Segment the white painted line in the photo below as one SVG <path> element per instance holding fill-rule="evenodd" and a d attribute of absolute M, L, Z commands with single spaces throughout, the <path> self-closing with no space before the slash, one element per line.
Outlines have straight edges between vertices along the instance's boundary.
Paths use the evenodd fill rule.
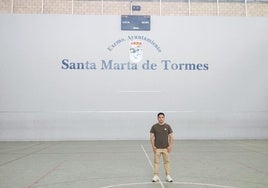
<path fill-rule="evenodd" d="M 210 187 L 217 188 L 238 188 L 240 187 L 227 186 L 223 185 L 211 184 L 200 183 L 186 182 L 173 182 L 171 183 L 167 182 L 162 183 L 165 184 L 172 184 L 189 185 L 195 185 L 199 187 L 200 186 Z M 152 184 L 156 184 L 152 182 L 143 182 L 139 183 L 134 183 L 120 184 L 105 186 L 99 188 L 106 188 L 123 187 L 137 185 L 143 185 Z"/>
<path fill-rule="evenodd" d="M 142 144 L 141 147 L 146 156 L 147 159 L 152 169 L 153 169 L 153 166 L 148 155 L 143 146 Z"/>
<path fill-rule="evenodd" d="M 149 163 L 153 170 L 153 166 L 151 161 L 148 155 L 143 146 L 142 144 L 141 147 L 146 156 L 147 159 Z M 162 188 L 165 188 L 160 178 L 159 177 L 159 182 Z"/>
<path fill-rule="evenodd" d="M 211 184 L 203 183 L 185 182 L 173 182 L 171 183 L 163 182 L 160 180 L 159 179 L 159 184 L 160 184 L 162 188 L 165 188 L 164 184 L 171 184 L 188 185 L 201 186 L 216 188 L 240 188 L 238 187 L 229 186 L 223 185 Z M 100 187 L 101 188 L 108 188 L 123 187 L 139 185 L 155 184 L 158 182 L 141 182 L 139 183 L 135 183 L 119 184 L 111 185 Z M 153 170 L 153 166 L 151 161 L 146 151 L 143 146 L 142 144 L 141 147 L 149 163 Z"/>
<path fill-rule="evenodd" d="M 0 113 L 6 114 L 11 113 L 157 113 L 160 111 L 149 110 L 145 111 L 141 110 L 61 110 L 47 111 L 39 110 L 33 111 L 35 110 L 23 111 L 12 111 L 0 110 Z M 186 110 L 176 111 L 168 110 L 164 110 L 165 113 L 227 113 L 257 113 L 267 113 L 268 111 L 228 111 L 230 112 L 224 111 L 202 111 Z"/>
<path fill-rule="evenodd" d="M 157 113 L 160 111 L 148 111 L 126 110 L 93 110 L 64 110 L 46 111 L 31 111 L 33 110 L 25 111 L 1 111 L 0 109 L 0 113 Z M 195 112 L 193 111 L 164 111 L 167 113 L 171 113 L 188 112 Z"/>
<path fill-rule="evenodd" d="M 227 188 L 238 188 L 240 187 L 227 186 L 223 185 L 211 184 L 201 183 L 187 182 L 172 182 L 172 184 L 176 184 L 187 185 L 196 185 L 201 186 L 199 185 L 203 186 L 212 187 Z"/>
<path fill-rule="evenodd" d="M 101 187 L 99 188 L 109 188 L 118 187 L 122 187 L 136 185 L 140 185 L 153 184 L 153 182 L 142 182 L 140 183 L 134 183 L 122 184 L 112 185 Z"/>
<path fill-rule="evenodd" d="M 123 90 L 118 92 L 122 93 L 160 93 L 160 91 L 154 90 Z"/>

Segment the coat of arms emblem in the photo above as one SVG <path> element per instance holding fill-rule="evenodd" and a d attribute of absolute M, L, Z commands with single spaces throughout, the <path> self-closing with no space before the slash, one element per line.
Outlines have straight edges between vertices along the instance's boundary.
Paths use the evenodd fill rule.
<path fill-rule="evenodd" d="M 143 55 L 142 42 L 140 41 L 131 41 L 130 44 L 130 60 L 135 63 L 137 63 L 141 61 L 143 57 Z"/>

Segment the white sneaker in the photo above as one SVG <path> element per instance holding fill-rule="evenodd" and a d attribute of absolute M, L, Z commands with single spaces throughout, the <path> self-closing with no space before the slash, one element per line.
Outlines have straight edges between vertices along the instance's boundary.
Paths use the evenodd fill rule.
<path fill-rule="evenodd" d="M 159 177 L 156 175 L 155 174 L 152 180 L 152 182 L 156 182 L 159 181 Z"/>
<path fill-rule="evenodd" d="M 169 176 L 171 175 L 167 175 L 166 177 L 166 181 L 169 182 L 173 182 L 173 179 Z"/>

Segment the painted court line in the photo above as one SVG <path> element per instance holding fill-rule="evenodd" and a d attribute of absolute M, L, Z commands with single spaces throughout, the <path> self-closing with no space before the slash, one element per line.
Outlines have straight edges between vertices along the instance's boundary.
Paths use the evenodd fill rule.
<path fill-rule="evenodd" d="M 30 184 L 27 188 L 32 188 L 37 184 L 43 179 L 47 177 L 49 175 L 56 171 L 63 163 L 64 162 L 60 162 L 60 163 L 55 166 L 55 167 L 48 171 L 37 179 Z"/>
<path fill-rule="evenodd" d="M 152 182 L 142 182 L 140 183 L 134 183 L 122 184 L 112 185 L 101 187 L 99 188 L 107 188 L 120 187 L 129 186 L 136 185 L 140 185 L 153 184 Z"/>
<path fill-rule="evenodd" d="M 32 152 L 30 153 L 26 153 L 26 154 L 14 159 L 10 160 L 11 161 L 7 161 L 4 163 L 0 164 L 0 166 L 3 166 L 16 161 L 22 159 L 31 155 L 39 152 L 48 148 L 49 147 L 51 146 L 47 146 L 45 147 L 40 149 Z M 27 148 L 28 149 L 39 145 L 41 144 L 36 144 L 32 146 Z"/>
<path fill-rule="evenodd" d="M 142 144 L 141 147 L 143 151 L 144 152 L 147 159 L 149 163 L 153 170 L 153 166 L 151 161 L 148 155 L 143 146 Z M 159 177 L 159 182 L 162 188 L 165 188 L 160 178 Z"/>
<path fill-rule="evenodd" d="M 148 155 L 143 146 L 142 144 L 141 147 L 146 156 L 147 159 L 152 169 L 153 169 L 153 166 Z"/>
<path fill-rule="evenodd" d="M 172 184 L 187 185 L 195 185 L 199 187 L 199 186 L 203 186 L 215 188 L 239 188 L 237 187 L 229 186 L 213 184 L 198 183 L 188 182 L 172 182 Z M 156 184 L 152 182 L 142 182 L 140 183 L 134 183 L 122 184 L 112 185 L 101 187 L 99 188 L 107 188 L 122 187 L 138 185 L 143 185 L 152 184 Z M 163 184 L 171 184 L 169 183 L 163 182 L 165 183 Z"/>
<path fill-rule="evenodd" d="M 238 187 L 230 186 L 214 184 L 204 183 L 185 182 L 172 182 L 171 184 L 186 185 L 201 186 L 203 186 L 213 188 L 240 188 Z M 156 182 L 137 182 L 135 183 L 117 184 L 111 185 L 100 187 L 101 188 L 112 188 L 121 187 L 134 186 L 143 185 L 156 184 Z M 153 165 L 143 145 L 141 145 L 141 147 L 149 163 L 153 170 Z M 169 182 L 162 182 L 160 179 L 159 182 L 157 184 L 159 183 L 160 184 L 162 188 L 165 188 L 164 184 L 169 184 L 171 183 Z"/>
<path fill-rule="evenodd" d="M 118 92 L 122 93 L 160 93 L 160 91 L 156 90 L 123 90 Z"/>
<path fill-rule="evenodd" d="M 227 186 L 223 185 L 213 184 L 200 183 L 186 182 L 173 182 L 173 184 L 189 185 L 194 185 L 201 186 L 199 185 L 204 186 L 211 187 L 226 188 L 237 188 L 239 187 Z"/>

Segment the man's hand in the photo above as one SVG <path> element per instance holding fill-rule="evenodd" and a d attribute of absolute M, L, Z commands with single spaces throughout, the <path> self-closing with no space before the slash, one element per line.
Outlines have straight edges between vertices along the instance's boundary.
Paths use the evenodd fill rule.
<path fill-rule="evenodd" d="M 170 153 L 172 149 L 173 141 L 173 134 L 171 133 L 168 135 L 169 145 L 167 149 L 167 152 Z"/>
<path fill-rule="evenodd" d="M 155 143 L 155 138 L 154 133 L 151 133 L 150 135 L 150 139 L 152 147 L 154 153 L 156 153 L 157 148 L 155 146 L 154 141 Z"/>
<path fill-rule="evenodd" d="M 153 147 L 153 152 L 156 153 L 157 148 L 154 146 Z"/>
<path fill-rule="evenodd" d="M 172 149 L 172 148 L 171 144 L 169 147 L 168 145 L 167 152 L 170 153 Z"/>

